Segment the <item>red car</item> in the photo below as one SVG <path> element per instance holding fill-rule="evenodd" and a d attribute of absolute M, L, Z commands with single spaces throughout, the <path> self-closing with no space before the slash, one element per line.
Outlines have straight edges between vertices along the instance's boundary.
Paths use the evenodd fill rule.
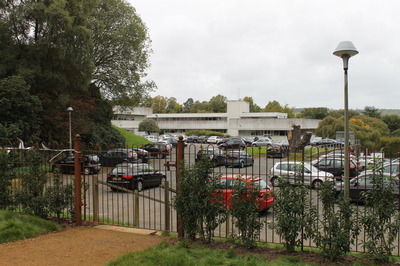
<path fill-rule="evenodd" d="M 222 195 L 224 203 L 229 208 L 233 208 L 231 203 L 232 199 L 233 189 L 235 182 L 247 182 L 250 187 L 256 185 L 260 192 L 260 196 L 258 198 L 256 203 L 259 207 L 259 212 L 266 211 L 271 208 L 271 207 L 274 202 L 273 191 L 267 184 L 264 180 L 258 177 L 247 176 L 233 175 L 223 176 L 218 179 L 220 183 L 220 191 Z"/>

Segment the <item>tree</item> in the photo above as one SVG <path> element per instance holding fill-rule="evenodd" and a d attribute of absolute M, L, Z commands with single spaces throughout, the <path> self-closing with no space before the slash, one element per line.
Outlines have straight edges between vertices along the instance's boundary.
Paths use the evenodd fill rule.
<path fill-rule="evenodd" d="M 372 106 L 373 107 L 367 106 L 366 106 L 362 112 L 363 115 L 366 116 L 367 116 L 380 119 L 382 115 L 381 116 L 381 111 L 378 111 L 380 110 L 376 108 Z"/>
<path fill-rule="evenodd" d="M 158 126 L 156 121 L 152 119 L 146 118 L 148 119 L 145 119 L 141 122 L 139 124 L 139 131 L 143 131 L 150 135 L 152 131 L 153 132 L 159 132 L 160 130 Z"/>
<path fill-rule="evenodd" d="M 387 124 L 388 128 L 389 128 L 390 132 L 393 132 L 399 129 L 400 129 L 400 116 L 395 114 L 391 114 L 393 115 L 385 115 L 382 117 L 382 121 Z"/>
<path fill-rule="evenodd" d="M 317 107 L 315 108 L 305 108 L 299 113 L 298 117 L 313 119 L 323 119 L 328 116 L 328 108 L 324 107 Z"/>
<path fill-rule="evenodd" d="M 255 105 L 253 98 L 251 97 L 247 97 L 247 96 L 243 98 L 243 100 L 249 102 L 250 112 L 261 112 L 261 108 L 256 104 Z"/>
<path fill-rule="evenodd" d="M 192 113 L 193 111 L 192 109 L 194 102 L 193 98 L 188 98 L 186 102 L 183 103 L 183 112 L 186 113 Z"/>
<path fill-rule="evenodd" d="M 289 119 L 290 118 L 295 117 L 294 113 L 293 108 L 291 108 L 287 105 L 283 106 L 282 107 L 278 101 L 274 100 L 275 101 L 269 101 L 268 103 L 263 110 L 265 112 L 276 112 L 287 113 Z"/>
<path fill-rule="evenodd" d="M 94 70 L 92 74 L 92 79 L 94 83 L 101 91 L 106 98 L 116 100 L 119 105 L 138 104 L 146 97 L 147 93 L 155 88 L 155 83 L 151 81 L 142 82 L 142 79 L 147 76 L 146 71 L 150 65 L 149 60 L 149 56 L 152 52 L 147 28 L 137 13 L 135 9 L 123 0 L 98 0 L 93 10 L 93 14 L 90 20 L 90 28 L 93 38 L 93 48 L 89 56 L 93 60 Z"/>
<path fill-rule="evenodd" d="M 335 118 L 339 118 L 344 117 L 344 110 L 331 110 L 333 111 L 329 111 L 328 116 L 335 117 Z M 360 115 L 360 113 L 354 110 L 349 110 L 348 113 L 348 117 L 351 118 L 355 116 Z"/>
<path fill-rule="evenodd" d="M 220 94 L 217 95 L 211 98 L 208 104 L 209 105 L 209 109 L 211 112 L 218 113 L 222 113 L 226 112 L 227 108 L 227 97 L 224 96 Z"/>
<path fill-rule="evenodd" d="M 183 108 L 182 109 L 182 105 L 181 105 L 177 102 L 176 98 L 172 97 L 168 99 L 167 102 L 166 112 L 169 113 L 181 113 Z"/>

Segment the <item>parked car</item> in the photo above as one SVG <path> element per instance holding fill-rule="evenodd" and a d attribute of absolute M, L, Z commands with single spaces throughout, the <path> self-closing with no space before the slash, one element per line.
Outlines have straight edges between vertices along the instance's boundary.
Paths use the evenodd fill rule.
<path fill-rule="evenodd" d="M 196 143 L 197 142 L 197 138 L 199 137 L 196 136 L 187 136 L 186 138 L 186 142 L 189 143 Z"/>
<path fill-rule="evenodd" d="M 84 154 L 82 163 L 81 168 L 82 173 L 86 175 L 98 173 L 101 169 L 101 165 L 99 161 L 99 157 L 96 155 L 85 155 Z M 60 171 L 60 173 L 65 174 L 74 174 L 75 172 L 75 166 L 74 155 L 69 154 L 66 158 L 54 162 L 53 167 L 53 172 L 57 167 Z"/>
<path fill-rule="evenodd" d="M 137 160 L 138 163 L 147 163 L 148 161 L 149 154 L 148 154 L 149 152 L 143 149 L 139 148 L 133 148 L 133 151 L 135 151 L 138 157 Z"/>
<path fill-rule="evenodd" d="M 262 137 L 254 141 L 251 145 L 254 147 L 266 147 L 270 145 L 272 145 L 272 140 L 270 138 L 266 137 Z"/>
<path fill-rule="evenodd" d="M 170 146 L 169 144 L 157 142 L 158 143 L 149 143 L 144 145 L 143 148 L 144 150 L 148 151 L 149 156 L 154 157 L 162 158 L 166 158 L 170 153 Z"/>
<path fill-rule="evenodd" d="M 267 147 L 267 157 L 276 157 L 281 158 L 285 157 L 289 155 L 289 151 L 288 146 L 283 146 L 279 144 L 275 144 L 273 143 Z"/>
<path fill-rule="evenodd" d="M 247 146 L 246 145 L 242 138 L 238 137 L 231 137 L 225 142 L 219 144 L 218 147 L 219 148 L 226 150 L 229 149 L 229 150 L 234 149 L 243 149 Z"/>
<path fill-rule="evenodd" d="M 321 171 L 314 167 L 310 163 L 306 163 L 291 161 L 285 162 L 279 162 L 275 163 L 273 167 L 269 171 L 270 181 L 273 186 L 279 185 L 278 178 L 287 178 L 291 184 L 301 183 L 304 175 L 304 184 L 313 188 L 319 188 L 322 183 L 326 181 L 334 181 L 334 176 L 330 173 Z"/>
<path fill-rule="evenodd" d="M 350 182 L 349 194 L 351 202 L 364 203 L 365 199 L 364 193 L 372 189 L 374 185 L 374 179 L 378 177 L 379 173 L 372 171 L 366 171 L 358 176 L 351 179 Z M 398 200 L 399 196 L 399 178 L 393 178 L 389 175 L 385 174 L 382 174 L 383 179 L 383 184 L 388 187 L 391 187 L 396 200 Z M 338 198 L 344 195 L 344 191 L 345 189 L 343 180 L 336 183 L 336 197 Z"/>
<path fill-rule="evenodd" d="M 235 183 L 240 182 L 246 182 L 246 186 L 256 186 L 260 193 L 260 195 L 256 202 L 259 208 L 260 212 L 269 210 L 274 203 L 273 190 L 268 186 L 264 180 L 258 177 L 247 176 L 233 175 L 229 175 L 227 176 L 223 176 L 218 179 L 219 183 L 218 186 L 219 190 L 218 191 L 222 193 L 223 204 L 231 209 L 236 206 L 232 206 L 232 196 L 234 191 Z"/>
<path fill-rule="evenodd" d="M 243 150 L 237 150 L 233 151 L 228 151 L 226 154 L 225 166 L 228 167 L 236 167 L 243 168 L 248 166 L 252 166 L 254 164 L 254 160 L 252 156 L 245 151 Z"/>
<path fill-rule="evenodd" d="M 100 155 L 100 162 L 102 166 L 113 167 L 123 162 L 131 162 L 129 163 L 137 162 L 138 156 L 136 152 L 132 149 L 119 148 L 117 149 L 112 149 L 103 154 Z"/>
<path fill-rule="evenodd" d="M 321 171 L 325 171 L 333 174 L 336 178 L 337 179 L 341 180 L 344 174 L 344 158 L 336 157 L 323 157 L 314 162 L 313 163 L 313 167 L 314 166 Z M 350 177 L 354 177 L 358 175 L 359 171 L 356 162 L 350 159 L 349 162 L 349 173 Z"/>
<path fill-rule="evenodd" d="M 124 163 L 118 165 L 108 173 L 107 178 L 107 183 L 122 187 L 133 190 L 141 191 L 145 188 L 154 187 L 164 184 L 166 179 L 165 175 L 148 164 L 128 163 Z M 118 190 L 118 188 L 112 188 L 113 191 Z"/>
<path fill-rule="evenodd" d="M 212 144 L 217 144 L 221 139 L 222 141 L 222 137 L 218 136 L 210 136 L 207 140 L 206 142 Z"/>
<path fill-rule="evenodd" d="M 225 165 L 226 157 L 226 156 L 225 152 L 220 149 L 211 147 L 208 149 L 200 149 L 197 153 L 195 160 L 195 162 L 197 162 L 201 160 L 202 158 L 206 158 L 210 159 L 214 166 L 218 166 Z"/>
<path fill-rule="evenodd" d="M 196 140 L 196 143 L 206 143 L 208 138 L 208 136 L 207 136 L 201 135 L 203 136 L 198 136 Z"/>

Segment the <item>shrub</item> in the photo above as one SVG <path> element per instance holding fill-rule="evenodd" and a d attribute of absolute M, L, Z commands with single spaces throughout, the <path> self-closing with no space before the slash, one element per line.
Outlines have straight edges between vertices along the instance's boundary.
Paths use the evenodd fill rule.
<path fill-rule="evenodd" d="M 260 233 L 263 223 L 260 219 L 259 214 L 259 208 L 256 202 L 259 200 L 260 190 L 255 186 L 249 186 L 247 182 L 244 182 L 240 180 L 236 180 L 239 182 L 235 182 L 233 186 L 232 200 L 231 202 L 232 208 L 230 212 L 235 220 L 234 224 L 238 227 L 239 238 L 246 248 L 250 249 L 256 245 L 256 240 Z"/>
<path fill-rule="evenodd" d="M 317 212 L 315 207 L 309 199 L 308 189 L 304 185 L 299 182 L 294 186 L 290 184 L 287 178 L 279 178 L 280 189 L 274 193 L 275 197 L 275 201 L 273 208 L 275 214 L 276 222 L 269 223 L 270 229 L 276 229 L 278 234 L 283 238 L 285 247 L 289 251 L 294 251 L 296 246 L 301 245 L 302 241 L 309 238 L 312 238 L 317 229 L 317 226 L 315 222 L 317 218 Z"/>
<path fill-rule="evenodd" d="M 374 168 L 375 173 L 371 181 L 373 185 L 373 189 L 367 191 L 362 195 L 365 199 L 365 213 L 361 220 L 365 232 L 366 240 L 363 241 L 363 245 L 367 252 L 374 258 L 381 261 L 388 261 L 390 255 L 395 246 L 393 244 L 396 238 L 400 228 L 399 217 L 399 213 L 397 209 L 397 201 L 393 192 L 393 190 L 398 188 L 393 180 L 383 175 L 383 171 L 382 164 L 378 164 Z"/>
<path fill-rule="evenodd" d="M 191 239 L 195 239 L 197 234 L 208 242 L 211 242 L 214 235 L 214 230 L 220 223 L 224 222 L 226 217 L 225 210 L 222 204 L 222 195 L 217 192 L 218 183 L 217 176 L 212 174 L 212 162 L 208 159 L 204 159 L 197 162 L 191 170 L 186 168 L 180 169 L 180 181 L 178 185 L 178 193 L 174 200 L 174 206 L 182 220 L 182 225 L 185 232 Z"/>
<path fill-rule="evenodd" d="M 321 221 L 322 226 L 321 230 L 318 230 L 315 237 L 315 241 L 318 247 L 322 248 L 322 254 L 330 260 L 335 260 L 349 252 L 359 231 L 358 228 L 358 223 L 356 219 L 357 215 L 354 208 L 352 208 L 349 201 L 343 198 L 339 199 L 339 209 L 335 211 L 335 197 L 334 182 L 326 181 L 321 186 L 320 197 L 322 204 L 322 217 Z"/>
<path fill-rule="evenodd" d="M 11 182 L 13 178 L 13 165 L 9 163 L 11 161 L 9 155 L 6 150 L 0 150 L 0 209 L 4 209 L 10 207 L 10 205 L 12 205 Z"/>

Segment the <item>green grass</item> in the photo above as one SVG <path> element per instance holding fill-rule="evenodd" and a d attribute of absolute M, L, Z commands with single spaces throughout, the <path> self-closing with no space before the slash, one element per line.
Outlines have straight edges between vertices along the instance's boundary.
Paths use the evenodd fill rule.
<path fill-rule="evenodd" d="M 14 212 L 6 210 L 0 210 L 0 243 L 4 243 L 19 240 L 32 237 L 54 231 L 59 231 L 60 227 L 56 223 L 46 220 L 34 216 L 21 214 Z"/>
<path fill-rule="evenodd" d="M 166 265 L 164 266 L 173 265 L 179 265 L 183 266 L 190 265 L 236 265 L 272 265 L 265 260 L 262 256 L 252 256 L 240 257 L 232 250 L 220 250 L 210 249 L 200 246 L 193 246 L 187 245 L 184 241 L 177 245 L 171 245 L 165 242 L 162 243 L 152 248 L 142 252 L 135 252 L 127 253 L 108 263 L 108 265 Z M 299 265 L 307 265 L 305 264 L 296 264 Z M 279 266 L 283 264 L 275 264 Z"/>
<path fill-rule="evenodd" d="M 125 144 L 129 147 L 139 147 L 150 142 L 150 141 L 142 137 L 136 135 L 128 131 L 118 127 L 114 126 L 113 126 L 116 130 L 120 132 L 120 133 L 125 139 Z"/>

